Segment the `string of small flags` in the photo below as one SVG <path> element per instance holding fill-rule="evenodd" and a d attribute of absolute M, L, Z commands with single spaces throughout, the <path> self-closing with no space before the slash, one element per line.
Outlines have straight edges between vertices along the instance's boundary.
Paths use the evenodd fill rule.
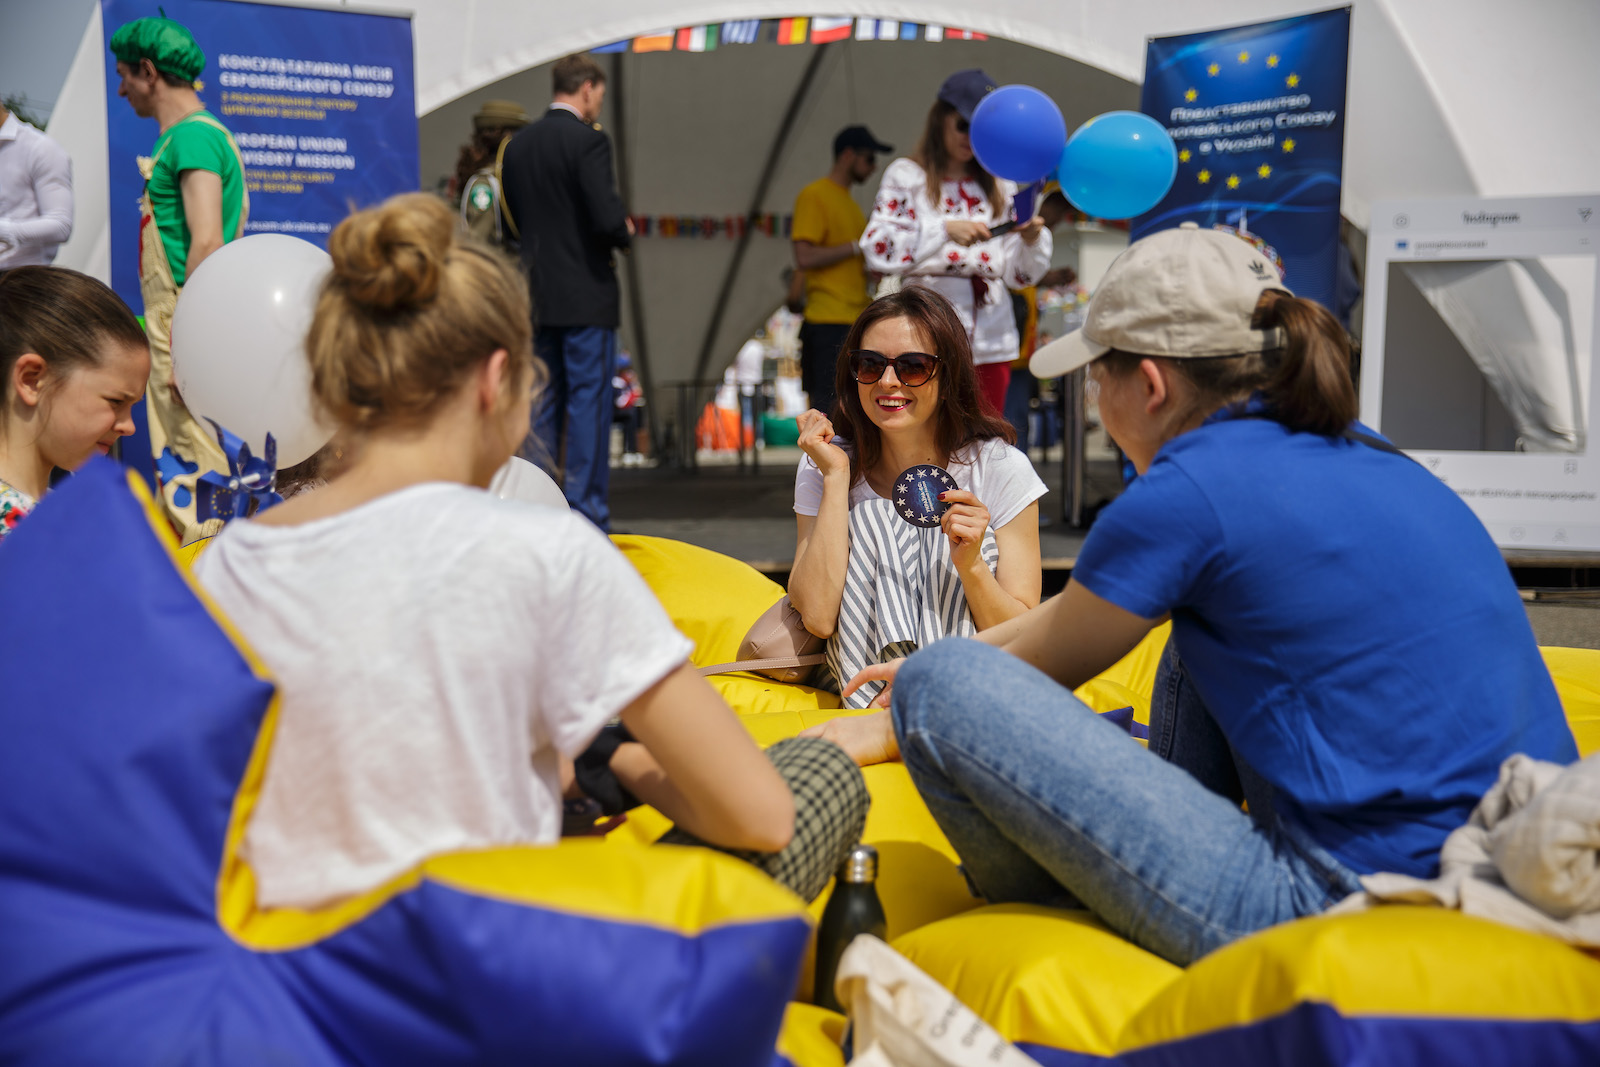
<path fill-rule="evenodd" d="M 955 27 L 885 19 L 815 17 L 740 20 L 655 31 L 591 49 L 593 53 L 608 53 L 674 51 L 703 52 L 715 50 L 719 46 L 771 43 L 782 45 L 830 43 L 849 39 L 879 41 L 910 41 L 987 40 L 986 34 Z"/>
<path fill-rule="evenodd" d="M 640 237 L 668 238 L 697 238 L 708 239 L 720 236 L 736 239 L 750 233 L 773 237 L 791 237 L 793 214 L 768 214 L 729 217 L 673 215 L 668 216 L 632 215 L 635 232 Z"/>

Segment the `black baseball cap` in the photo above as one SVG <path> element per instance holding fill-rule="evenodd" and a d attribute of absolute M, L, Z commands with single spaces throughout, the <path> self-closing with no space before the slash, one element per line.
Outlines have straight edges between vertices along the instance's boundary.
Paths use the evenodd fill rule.
<path fill-rule="evenodd" d="M 880 153 L 888 153 L 893 151 L 893 147 L 878 141 L 865 126 L 857 125 L 844 128 L 836 136 L 833 143 L 833 154 L 835 158 L 845 149 L 869 150 Z"/>
<path fill-rule="evenodd" d="M 948 77 L 939 90 L 938 99 L 955 107 L 962 118 L 970 122 L 973 112 L 983 98 L 998 87 L 998 83 L 981 69 L 975 68 L 956 72 Z"/>

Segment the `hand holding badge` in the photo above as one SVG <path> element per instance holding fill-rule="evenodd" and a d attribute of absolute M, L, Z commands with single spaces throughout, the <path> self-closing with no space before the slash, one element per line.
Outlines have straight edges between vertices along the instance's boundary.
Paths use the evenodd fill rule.
<path fill-rule="evenodd" d="M 939 528 L 943 515 L 950 505 L 941 499 L 939 494 L 959 488 L 954 479 L 947 471 L 937 465 L 925 464 L 909 468 L 898 475 L 894 483 L 892 501 L 901 518 L 915 526 L 926 528 Z"/>
<path fill-rule="evenodd" d="M 989 520 L 988 509 L 971 493 L 961 489 L 949 473 L 938 465 L 926 464 L 909 468 L 897 476 L 892 491 L 892 502 L 901 518 L 912 525 L 924 528 L 944 527 L 951 546 L 951 561 L 961 572 L 981 560 L 981 550 Z M 961 509 L 951 514 L 952 507 Z"/>

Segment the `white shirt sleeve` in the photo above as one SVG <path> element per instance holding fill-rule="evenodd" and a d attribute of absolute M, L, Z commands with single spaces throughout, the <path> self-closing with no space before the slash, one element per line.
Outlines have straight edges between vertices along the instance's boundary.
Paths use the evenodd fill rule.
<path fill-rule="evenodd" d="M 1026 244 L 1019 233 L 1013 232 L 1002 236 L 1002 246 L 1006 267 L 1005 285 L 1013 289 L 1023 289 L 1036 284 L 1049 269 L 1053 251 L 1053 236 L 1049 228 L 1044 228 L 1031 246 Z"/>
<path fill-rule="evenodd" d="M 824 481 L 819 469 L 809 456 L 802 456 L 797 469 L 793 510 L 799 515 L 816 516 L 820 510 Z"/>
<path fill-rule="evenodd" d="M 9 243 L 24 246 L 49 246 L 64 244 L 71 235 L 73 220 L 73 198 L 70 157 L 58 143 L 44 136 L 30 137 L 27 146 L 32 151 L 29 170 L 39 214 L 33 217 L 0 220 L 4 226 L 0 236 Z"/>
<path fill-rule="evenodd" d="M 1011 522 L 1029 505 L 1047 493 L 1048 488 L 1039 477 L 1028 457 L 1019 450 L 999 439 L 991 439 L 980 446 L 978 463 L 982 465 L 982 501 L 990 513 L 990 526 L 997 530 Z"/>
<path fill-rule="evenodd" d="M 896 160 L 886 169 L 865 230 L 859 242 L 867 270 L 885 274 L 899 274 L 908 272 L 938 252 L 948 240 L 942 214 L 929 200 L 924 170 L 911 160 L 903 158 Z"/>
<path fill-rule="evenodd" d="M 753 395 L 754 387 L 760 385 L 762 381 L 766 350 L 762 342 L 753 338 L 746 341 L 737 354 L 735 360 L 735 377 L 744 395 Z"/>
<path fill-rule="evenodd" d="M 1033 245 L 1026 244 L 1020 235 L 1014 231 L 999 238 L 998 261 L 999 278 L 1008 289 L 1023 289 L 1035 284 L 1049 268 L 1053 250 L 1053 234 L 1046 227 L 1040 234 Z M 1001 217 L 1008 217 L 1014 212 L 1017 183 L 1007 180 L 999 180 L 998 187 L 1005 197 L 1005 208 Z"/>
<path fill-rule="evenodd" d="M 677 631 L 654 594 L 616 548 L 583 519 L 574 515 L 568 526 L 568 558 L 549 604 L 540 605 L 546 647 L 528 649 L 529 658 L 538 660 L 540 721 L 534 725 L 536 739 L 541 732 L 551 745 L 570 758 L 582 750 L 606 722 L 688 659 L 694 645 Z"/>

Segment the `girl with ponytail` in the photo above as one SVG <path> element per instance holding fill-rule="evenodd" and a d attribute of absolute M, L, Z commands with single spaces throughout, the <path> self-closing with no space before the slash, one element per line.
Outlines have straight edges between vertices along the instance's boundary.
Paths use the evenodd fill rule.
<path fill-rule="evenodd" d="M 331 265 L 306 342 L 315 402 L 345 445 L 347 460 L 331 481 L 248 520 L 230 523 L 196 563 L 195 574 L 273 672 L 282 706 L 262 795 L 244 840 L 262 907 L 320 908 L 376 888 L 441 852 L 556 841 L 579 755 L 610 798 L 631 793 L 677 820 L 672 840 L 732 849 L 806 896 L 814 896 L 861 833 L 867 801 L 862 777 L 843 751 L 827 741 L 800 739 L 760 752 L 730 710 L 687 662 L 692 649 L 624 558 L 580 514 L 495 497 L 483 490 L 527 435 L 531 403 L 545 372 L 533 355 L 527 281 L 498 253 L 458 235 L 454 215 L 436 198 L 415 193 L 350 216 L 330 236 Z M 819 820 L 804 799 L 819 793 L 835 805 Z M 630 734 L 590 743 L 618 717 Z"/>
<path fill-rule="evenodd" d="M 1359 422 L 1345 335 L 1325 308 L 1287 292 L 1273 266 L 1237 236 L 1187 225 L 1139 240 L 1112 265 L 1090 302 L 1082 329 L 1038 351 L 1030 366 L 1043 378 L 1087 366 L 1104 426 L 1141 475 L 1095 522 L 1063 594 L 970 640 L 948 640 L 856 676 L 846 693 L 873 679 L 891 683 L 877 701 L 892 711 L 841 721 L 831 733 L 860 758 L 899 754 L 982 895 L 995 902 L 1076 900 L 1138 944 L 1182 965 L 1263 926 L 1325 910 L 1378 870 L 1434 877 L 1445 837 L 1464 822 L 1512 753 L 1568 763 L 1578 755 L 1513 582 L 1493 541 L 1456 493 Z M 1115 663 L 1165 619 L 1173 624 L 1152 694 L 1147 751 L 1090 712 L 1070 691 Z"/>

